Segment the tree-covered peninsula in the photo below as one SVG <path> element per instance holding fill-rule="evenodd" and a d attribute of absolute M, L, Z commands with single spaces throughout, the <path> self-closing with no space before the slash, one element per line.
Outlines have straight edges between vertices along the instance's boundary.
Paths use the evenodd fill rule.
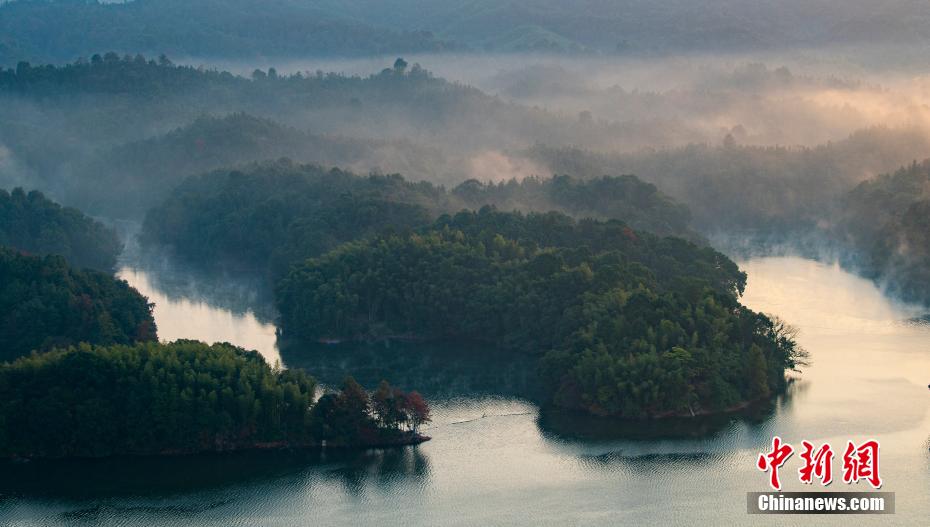
<path fill-rule="evenodd" d="M 440 218 L 431 228 L 415 233 L 386 235 L 351 243 L 297 267 L 278 285 L 277 298 L 283 336 L 301 339 L 356 339 L 403 338 L 482 341 L 504 351 L 537 353 L 547 393 L 555 405 L 596 413 L 634 418 L 722 411 L 768 397 L 785 387 L 785 370 L 798 366 L 805 356 L 781 324 L 744 307 L 737 300 L 745 285 L 745 276 L 724 254 L 680 240 L 635 231 L 620 221 L 575 220 L 558 213 L 536 214 L 503 213 L 488 208 Z"/>
<path fill-rule="evenodd" d="M 0 361 L 10 360 L 29 353 L 86 342 L 100 345 L 125 344 L 156 339 L 156 326 L 148 300 L 125 282 L 102 272 L 72 268 L 59 256 L 40 257 L 25 255 L 11 249 L 0 247 Z"/>
<path fill-rule="evenodd" d="M 51 254 L 63 255 L 73 266 L 91 268 L 104 271 L 113 271 L 122 246 L 115 232 L 73 208 L 61 206 L 37 191 L 26 192 L 21 188 L 14 188 L 11 193 L 0 188 L 0 245 L 14 248 L 28 253 L 44 255 Z"/>
<path fill-rule="evenodd" d="M 371 395 L 349 377 L 340 391 L 315 399 L 316 381 L 301 370 L 273 370 L 258 353 L 223 343 L 210 345 L 199 342 L 181 340 L 171 343 L 144 342 L 133 345 L 91 346 L 86 344 L 29 356 L 0 366 L 0 457 L 48 458 L 175 454 L 253 449 L 318 446 L 325 441 L 332 446 L 365 446 L 415 443 L 427 439 L 416 432 L 419 425 L 429 421 L 429 408 L 416 392 L 405 393 L 384 383 Z"/>

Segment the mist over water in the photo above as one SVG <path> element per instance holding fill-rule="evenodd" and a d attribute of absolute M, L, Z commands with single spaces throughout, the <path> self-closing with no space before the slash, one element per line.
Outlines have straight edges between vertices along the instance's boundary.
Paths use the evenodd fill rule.
<path fill-rule="evenodd" d="M 130 267 L 121 267 L 116 276 L 126 281 L 155 304 L 154 315 L 161 340 L 194 339 L 210 342 L 230 342 L 247 349 L 259 351 L 268 363 L 272 365 L 279 363 L 281 358 L 277 348 L 274 324 L 257 320 L 255 313 L 250 310 L 238 313 L 212 306 L 203 300 L 180 297 L 173 298 L 153 284 L 148 272 Z"/>
<path fill-rule="evenodd" d="M 834 266 L 794 257 L 762 257 L 739 262 L 750 278 L 744 301 L 750 308 L 777 315 L 800 329 L 799 342 L 810 352 L 812 363 L 771 407 L 752 417 L 733 417 L 695 434 L 636 435 L 634 424 L 626 432 L 606 431 L 602 423 L 572 423 L 573 430 L 548 417 L 525 395 L 523 382 L 498 382 L 507 365 L 448 350 L 444 369 L 424 360 L 415 348 L 289 349 L 285 363 L 319 374 L 325 384 L 348 371 L 358 371 L 365 383 L 382 375 L 421 385 L 434 410 L 434 421 L 426 431 L 434 440 L 417 447 L 345 455 L 249 454 L 220 457 L 208 456 L 150 461 L 135 460 L 66 464 L 56 470 L 27 472 L 0 479 L 0 520 L 17 525 L 301 525 L 306 524 L 345 525 L 372 522 L 424 525 L 505 524 L 509 525 L 738 524 L 745 522 L 745 492 L 766 490 L 766 475 L 755 468 L 755 458 L 775 434 L 796 445 L 803 439 L 843 448 L 847 440 L 877 439 L 882 443 L 881 470 L 885 491 L 897 492 L 896 524 L 919 524 L 930 512 L 930 500 L 923 491 L 930 482 L 930 421 L 926 383 L 930 382 L 930 326 L 919 320 L 926 310 L 886 298 L 873 284 Z M 195 338 L 211 341 L 220 339 L 260 350 L 269 359 L 277 357 L 272 326 L 206 303 L 167 299 L 146 271 L 125 268 L 119 273 L 154 300 L 161 338 Z M 761 525 L 846 525 L 843 517 L 772 517 L 752 522 Z M 809 490 L 795 479 L 798 459 L 791 458 L 781 473 L 786 490 Z M 859 517 L 861 525 L 888 524 L 878 517 Z M 845 484 L 834 482 L 829 491 L 847 490 Z"/>

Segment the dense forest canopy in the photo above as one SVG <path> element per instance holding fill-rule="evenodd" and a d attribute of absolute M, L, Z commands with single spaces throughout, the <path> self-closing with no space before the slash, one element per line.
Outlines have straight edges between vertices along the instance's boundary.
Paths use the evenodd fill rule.
<path fill-rule="evenodd" d="M 297 165 L 284 160 L 247 167 L 242 171 L 223 170 L 188 179 L 166 201 L 149 212 L 143 226 L 142 238 L 145 243 L 170 245 L 181 255 L 195 262 L 223 265 L 280 275 L 290 263 L 321 254 L 343 243 L 390 228 L 404 230 L 428 224 L 446 198 L 443 190 L 428 183 L 411 183 L 398 176 L 377 176 L 360 177 L 337 169 L 328 170 L 312 165 Z"/>
<path fill-rule="evenodd" d="M 930 303 L 930 214 L 930 160 L 926 160 L 864 182 L 845 195 L 829 231 L 847 251 L 844 258 L 846 263 L 885 286 L 889 291 L 908 300 Z"/>
<path fill-rule="evenodd" d="M 635 227 L 696 239 L 700 238 L 688 228 L 689 211 L 657 191 L 655 187 L 632 176 L 605 177 L 582 182 L 567 176 L 486 185 L 470 180 L 450 191 L 426 182 L 410 182 L 398 175 L 358 176 L 348 172 L 282 161 L 250 165 L 238 170 L 221 170 L 188 179 L 146 215 L 141 239 L 148 245 L 166 245 L 193 262 L 227 265 L 253 271 L 268 272 L 273 279 L 282 276 L 290 264 L 321 255 L 341 244 L 390 230 L 400 232 L 426 226 L 441 214 L 492 204 L 507 210 L 544 211 L 556 208 L 579 216 L 623 220 Z"/>
<path fill-rule="evenodd" d="M 500 213 L 487 208 L 479 212 L 442 217 L 432 229 L 420 233 L 382 236 L 372 240 L 352 243 L 297 267 L 277 286 L 281 333 L 286 337 L 304 339 L 346 339 L 411 338 L 471 340 L 540 355 L 548 394 L 557 405 L 625 417 L 640 417 L 720 410 L 768 396 L 784 387 L 784 372 L 804 357 L 776 322 L 740 306 L 737 297 L 745 284 L 745 275 L 722 254 L 679 240 L 634 231 L 620 222 L 574 221 L 558 213 L 536 214 Z"/>
<path fill-rule="evenodd" d="M 25 192 L 21 187 L 10 192 L 0 189 L 0 246 L 10 247 L 23 252 L 42 255 L 55 254 L 64 256 L 71 265 L 81 268 L 90 268 L 111 272 L 116 264 L 116 259 L 122 249 L 122 245 L 115 232 L 73 208 L 63 207 L 45 197 L 40 191 Z"/>
<path fill-rule="evenodd" d="M 0 361 L 7 361 L 35 350 L 41 351 L 85 342 L 102 345 L 115 344 L 128 344 L 139 341 L 151 341 L 156 339 L 156 326 L 152 314 L 152 307 L 145 298 L 123 281 L 101 272 L 70 268 L 61 256 L 36 257 L 24 255 L 10 249 L 0 247 Z"/>
<path fill-rule="evenodd" d="M 86 344 L 23 358 L 10 364 L 0 364 L 0 457 L 92 457 L 221 451 L 254 448 L 315 446 L 325 439 L 333 445 L 365 445 L 387 443 L 409 436 L 401 428 L 412 430 L 429 419 L 429 409 L 416 392 L 404 393 L 385 383 L 372 396 L 350 378 L 341 390 L 315 401 L 316 381 L 301 370 L 279 370 L 271 368 L 256 351 L 247 351 L 225 343 L 211 345 L 181 340 L 171 343 L 146 342 L 134 345 L 92 346 Z"/>

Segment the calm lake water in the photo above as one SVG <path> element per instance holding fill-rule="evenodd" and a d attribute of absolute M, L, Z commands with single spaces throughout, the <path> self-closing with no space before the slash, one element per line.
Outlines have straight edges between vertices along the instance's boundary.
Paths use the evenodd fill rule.
<path fill-rule="evenodd" d="M 814 360 L 784 397 L 746 417 L 647 428 L 542 414 L 531 401 L 534 388 L 530 366 L 494 352 L 463 347 L 429 350 L 413 347 L 322 348 L 276 347 L 271 319 L 238 306 L 243 297 L 222 294 L 215 300 L 155 271 L 123 269 L 120 275 L 153 299 L 161 337 L 224 340 L 260 350 L 271 361 L 280 359 L 289 367 L 305 367 L 329 385 L 350 371 L 366 385 L 385 377 L 404 387 L 421 389 L 433 405 L 432 442 L 403 449 L 346 453 L 273 453 L 149 460 L 30 464 L 0 478 L 0 525 L 227 526 L 364 525 L 836 525 L 927 525 L 930 517 L 930 416 L 930 325 L 920 320 L 926 311 L 891 301 L 870 283 L 832 266 L 786 256 L 741 262 L 750 279 L 744 302 L 754 309 L 778 315 L 801 330 L 800 341 Z M 747 516 L 745 492 L 766 490 L 766 475 L 755 469 L 755 458 L 776 433 L 794 445 L 805 439 L 842 449 L 847 439 L 880 439 L 883 490 L 897 492 L 897 515 L 890 517 Z M 797 455 L 783 469 L 786 490 L 808 490 L 796 481 Z M 856 490 L 834 482 L 830 490 Z"/>

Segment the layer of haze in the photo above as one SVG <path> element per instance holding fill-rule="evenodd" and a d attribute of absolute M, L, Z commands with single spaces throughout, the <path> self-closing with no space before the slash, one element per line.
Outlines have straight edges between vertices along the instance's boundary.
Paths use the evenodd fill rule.
<path fill-rule="evenodd" d="M 825 222 L 823 213 L 858 182 L 929 156 L 930 145 L 930 75 L 925 74 L 921 42 L 886 39 L 872 45 L 853 40 L 818 46 L 732 46 L 728 49 L 627 54 L 589 53 L 457 53 L 405 55 L 408 76 L 416 65 L 445 81 L 438 84 L 401 83 L 370 77 L 393 65 L 396 55 L 358 58 L 239 58 L 171 57 L 204 71 L 229 71 L 244 78 L 264 78 L 272 67 L 278 77 L 300 73 L 304 78 L 331 72 L 357 78 L 360 96 L 346 90 L 346 100 L 313 96 L 304 103 L 254 96 L 204 101 L 185 91 L 155 94 L 151 99 L 121 103 L 122 94 L 83 92 L 52 103 L 46 98 L 0 92 L 0 188 L 19 185 L 41 189 L 60 200 L 99 216 L 138 217 L 188 175 L 278 156 L 361 172 L 400 173 L 409 179 L 427 180 L 452 187 L 468 179 L 496 182 L 557 173 L 583 177 L 633 173 L 693 209 L 696 227 L 708 234 L 732 234 L 790 222 L 796 228 Z M 213 151 L 209 140 L 236 136 Z M 850 6 L 848 22 L 864 7 Z M 139 182 L 157 181 L 156 189 Z"/>

